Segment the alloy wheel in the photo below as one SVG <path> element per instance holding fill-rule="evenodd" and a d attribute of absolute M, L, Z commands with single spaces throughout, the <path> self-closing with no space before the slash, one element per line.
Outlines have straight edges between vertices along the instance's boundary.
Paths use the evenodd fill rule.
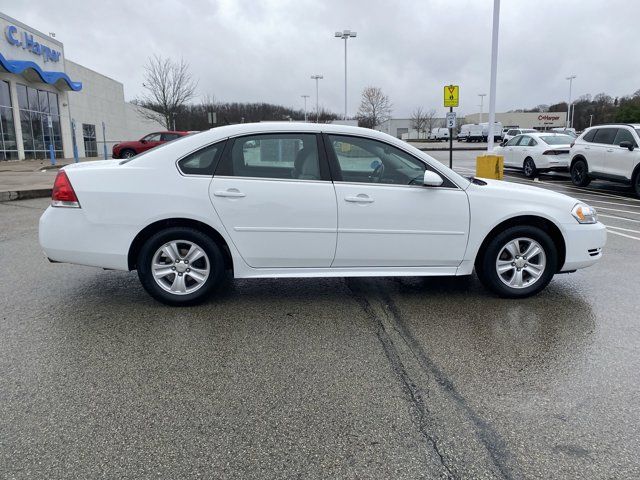
<path fill-rule="evenodd" d="M 210 274 L 211 269 L 209 259 L 204 249 L 193 242 L 185 240 L 173 240 L 161 246 L 155 253 L 152 258 L 151 272 L 155 281 L 163 290 L 176 295 L 184 295 L 192 293 L 200 289 L 206 282 Z"/>
<path fill-rule="evenodd" d="M 546 255 L 542 246 L 536 241 L 530 238 L 522 237 L 511 240 L 502 247 L 497 257 L 495 266 L 499 279 L 506 285 L 511 288 L 520 289 L 526 288 L 536 283 L 542 276 L 546 267 Z"/>

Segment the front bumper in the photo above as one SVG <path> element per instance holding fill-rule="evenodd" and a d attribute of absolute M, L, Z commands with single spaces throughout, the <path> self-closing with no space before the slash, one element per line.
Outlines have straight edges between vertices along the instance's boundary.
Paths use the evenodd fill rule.
<path fill-rule="evenodd" d="M 607 235 L 606 228 L 603 224 L 599 222 L 595 224 L 580 224 L 576 223 L 562 225 L 566 248 L 565 262 L 560 270 L 561 272 L 570 271 L 591 266 L 600 260 L 603 254 L 603 249 L 606 243 Z"/>

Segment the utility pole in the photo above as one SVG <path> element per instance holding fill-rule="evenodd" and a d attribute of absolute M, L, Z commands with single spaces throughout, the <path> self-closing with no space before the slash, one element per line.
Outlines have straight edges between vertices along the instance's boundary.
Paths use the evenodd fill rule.
<path fill-rule="evenodd" d="M 309 95 L 305 94 L 300 96 L 304 99 L 304 121 L 306 124 L 307 120 L 307 100 L 309 97 Z"/>
<path fill-rule="evenodd" d="M 314 79 L 316 83 L 316 123 L 319 123 L 319 79 L 323 79 L 323 75 L 316 74 L 311 76 L 311 79 Z"/>
<path fill-rule="evenodd" d="M 345 69 L 344 90 L 344 120 L 347 120 L 347 40 L 350 38 L 354 38 L 357 36 L 357 32 L 353 32 L 349 30 L 345 30 L 342 32 L 335 32 L 335 38 L 339 38 L 344 39 L 344 65 Z"/>
<path fill-rule="evenodd" d="M 496 88 L 497 66 L 498 44 L 499 23 L 500 7 L 500 0 L 494 0 L 493 17 L 492 45 L 491 64 L 490 94 L 488 136 L 487 152 L 491 154 L 494 144 L 495 109 L 496 99 Z"/>
<path fill-rule="evenodd" d="M 566 127 L 569 128 L 571 127 L 571 113 L 572 91 L 572 82 L 576 77 L 576 75 L 571 75 L 568 77 L 566 77 L 566 80 L 569 80 L 569 94 L 568 109 L 566 123 Z"/>

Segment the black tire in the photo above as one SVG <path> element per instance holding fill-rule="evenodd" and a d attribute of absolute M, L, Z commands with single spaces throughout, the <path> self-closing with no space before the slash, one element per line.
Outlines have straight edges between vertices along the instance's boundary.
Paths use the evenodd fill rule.
<path fill-rule="evenodd" d="M 633 183 L 633 185 L 636 196 L 640 198 L 640 171 L 638 171 L 635 176 Z"/>
<path fill-rule="evenodd" d="M 516 226 L 509 228 L 493 237 L 479 254 L 476 263 L 476 272 L 480 280 L 485 287 L 500 296 L 506 298 L 524 298 L 537 294 L 547 286 L 556 272 L 558 265 L 558 255 L 556 247 L 549 235 L 538 227 L 530 226 Z M 541 247 L 545 260 L 545 265 L 538 279 L 529 285 L 524 285 L 519 288 L 511 287 L 502 280 L 497 270 L 497 262 L 505 246 L 516 239 L 531 239 Z M 524 270 L 520 275 L 530 277 L 526 267 L 519 270 Z M 521 249 L 527 249 L 527 242 L 520 240 Z"/>
<path fill-rule="evenodd" d="M 193 305 L 204 301 L 207 297 L 223 280 L 225 268 L 223 255 L 219 247 L 210 237 L 198 230 L 186 227 L 170 227 L 153 235 L 145 242 L 140 250 L 137 260 L 137 270 L 140 281 L 147 292 L 155 299 L 165 304 L 175 306 Z M 187 269 L 184 274 L 185 293 L 172 293 L 165 288 L 169 288 L 169 283 L 175 282 L 178 273 L 170 273 L 158 280 L 155 279 L 152 270 L 154 259 L 160 248 L 172 241 L 176 241 L 181 259 L 175 264 L 184 263 L 177 268 L 187 268 L 186 251 L 189 244 L 194 244 L 204 252 L 204 256 L 192 263 L 192 268 L 204 269 L 208 263 L 209 273 L 205 280 L 199 283 L 192 276 Z M 167 255 L 165 266 L 174 270 L 173 264 Z M 186 288 L 195 288 L 197 283 L 201 286 L 189 293 Z M 165 284 L 164 288 L 159 283 Z M 187 283 L 192 282 L 191 287 Z"/>
<path fill-rule="evenodd" d="M 528 157 L 524 160 L 523 167 L 523 172 L 526 178 L 535 178 L 538 174 L 538 170 L 533 159 L 529 157 Z"/>
<path fill-rule="evenodd" d="M 591 181 L 588 172 L 588 167 L 586 161 L 579 159 L 571 165 L 570 171 L 572 183 L 576 186 L 580 187 L 584 187 L 588 186 Z"/>
<path fill-rule="evenodd" d="M 130 149 L 125 149 L 120 152 L 120 157 L 124 159 L 130 158 L 136 155 L 136 153 L 134 150 Z"/>

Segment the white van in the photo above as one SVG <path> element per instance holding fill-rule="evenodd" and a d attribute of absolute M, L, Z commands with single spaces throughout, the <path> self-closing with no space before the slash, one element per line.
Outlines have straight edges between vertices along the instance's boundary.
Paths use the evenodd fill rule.
<path fill-rule="evenodd" d="M 460 138 L 468 142 L 481 142 L 484 138 L 482 125 L 474 124 L 466 124 L 462 125 L 460 133 Z"/>
<path fill-rule="evenodd" d="M 503 135 L 502 134 L 503 126 L 501 122 L 494 122 L 494 130 L 493 128 L 494 141 L 500 141 Z M 489 131 L 489 126 L 488 122 L 481 123 L 483 130 L 483 141 L 487 142 Z"/>
<path fill-rule="evenodd" d="M 446 128 L 433 128 L 429 136 L 429 140 L 440 141 L 445 141 L 449 140 L 449 130 Z"/>

